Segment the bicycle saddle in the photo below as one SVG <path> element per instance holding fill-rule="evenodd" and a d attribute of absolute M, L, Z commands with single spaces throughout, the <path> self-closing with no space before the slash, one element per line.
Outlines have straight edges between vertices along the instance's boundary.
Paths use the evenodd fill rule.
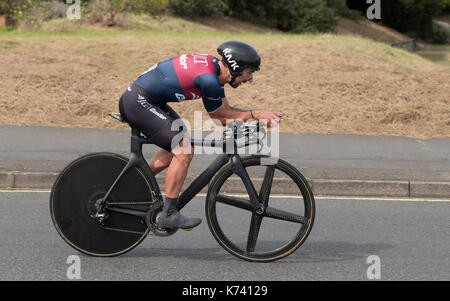
<path fill-rule="evenodd" d="M 118 113 L 109 113 L 111 114 L 107 114 L 111 117 L 123 123 L 127 123 L 126 122 L 122 116 Z"/>

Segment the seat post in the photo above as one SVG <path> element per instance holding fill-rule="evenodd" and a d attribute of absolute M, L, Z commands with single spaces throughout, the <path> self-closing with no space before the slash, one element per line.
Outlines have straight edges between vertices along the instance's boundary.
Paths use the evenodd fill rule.
<path fill-rule="evenodd" d="M 137 154 L 140 156 L 142 156 L 142 148 L 143 140 L 140 134 L 140 130 L 136 128 L 132 127 L 131 134 L 131 153 Z"/>
<path fill-rule="evenodd" d="M 131 130 L 132 136 L 136 137 L 140 137 L 140 130 L 136 128 L 132 127 Z"/>

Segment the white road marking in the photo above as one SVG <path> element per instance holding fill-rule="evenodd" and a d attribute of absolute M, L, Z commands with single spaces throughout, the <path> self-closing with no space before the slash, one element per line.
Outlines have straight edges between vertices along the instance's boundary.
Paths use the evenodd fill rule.
<path fill-rule="evenodd" d="M 392 201 L 415 202 L 450 202 L 450 199 L 443 199 L 421 198 L 409 198 L 387 197 L 360 197 L 330 196 L 314 196 L 315 200 L 355 200 Z M 5 189 L 1 190 L 0 188 L 0 193 L 50 193 L 50 190 L 32 190 L 10 189 L 12 190 Z M 289 199 L 287 198 L 299 199 L 299 196 L 291 195 L 271 195 L 270 198 L 275 199 L 280 198 Z M 245 198 L 249 196 L 245 194 L 233 194 L 231 193 L 226 195 L 231 196 Z M 206 193 L 199 193 L 196 197 L 206 197 Z"/>

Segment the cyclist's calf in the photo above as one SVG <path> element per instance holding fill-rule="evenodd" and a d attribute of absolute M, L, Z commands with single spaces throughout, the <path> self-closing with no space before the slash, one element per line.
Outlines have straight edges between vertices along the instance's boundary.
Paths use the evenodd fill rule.
<path fill-rule="evenodd" d="M 149 165 L 154 175 L 158 174 L 158 173 L 167 168 L 170 164 L 172 160 L 174 155 L 172 153 L 162 149 L 156 154 L 154 156 L 150 162 Z"/>

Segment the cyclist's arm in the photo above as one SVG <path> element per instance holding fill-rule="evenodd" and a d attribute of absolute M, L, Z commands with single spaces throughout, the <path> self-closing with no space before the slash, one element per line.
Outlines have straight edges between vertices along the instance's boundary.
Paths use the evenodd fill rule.
<path fill-rule="evenodd" d="M 194 83 L 201 89 L 204 106 L 206 110 L 209 114 L 212 119 L 219 120 L 222 125 L 226 125 L 226 120 L 232 119 L 234 120 L 238 119 L 247 120 L 252 118 L 250 111 L 236 110 L 230 106 L 224 92 L 224 87 L 220 85 L 217 77 L 211 74 L 204 74 L 197 77 Z"/>
<path fill-rule="evenodd" d="M 195 85 L 201 89 L 202 93 L 203 102 L 206 110 L 212 119 L 217 120 L 223 125 L 226 125 L 226 121 L 231 119 L 234 120 L 240 119 L 244 121 L 254 118 L 258 120 L 267 119 L 267 124 L 270 128 L 272 118 L 279 122 L 280 116 L 278 112 L 260 111 L 254 111 L 253 116 L 251 110 L 247 111 L 240 109 L 231 107 L 224 93 L 223 86 L 220 85 L 216 77 L 210 74 L 205 74 L 196 78 Z"/>
<path fill-rule="evenodd" d="M 222 105 L 216 110 L 212 112 L 209 112 L 209 116 L 213 119 L 219 120 L 222 125 L 226 125 L 227 119 L 231 119 L 235 120 L 237 119 L 241 119 L 245 121 L 254 117 L 254 119 L 258 120 L 265 119 L 268 127 L 272 127 L 274 123 L 278 124 L 281 120 L 281 116 L 278 112 L 264 111 L 259 110 L 257 111 L 253 111 L 253 117 L 251 111 L 237 111 L 232 107 L 229 104 L 226 98 L 222 98 Z"/>
<path fill-rule="evenodd" d="M 252 118 L 251 112 L 239 109 L 234 108 L 230 106 L 228 101 L 227 98 L 222 98 L 222 102 L 223 104 L 218 109 L 213 112 L 209 112 L 209 116 L 213 119 L 217 119 L 218 120 L 223 124 L 221 125 L 225 125 L 227 120 L 231 119 L 235 120 L 237 119 L 241 119 L 245 121 Z"/>
<path fill-rule="evenodd" d="M 230 106 L 228 101 L 227 98 L 223 98 L 222 101 L 224 105 L 225 105 L 230 109 L 237 112 L 249 112 L 252 110 L 247 110 L 234 107 Z"/>

